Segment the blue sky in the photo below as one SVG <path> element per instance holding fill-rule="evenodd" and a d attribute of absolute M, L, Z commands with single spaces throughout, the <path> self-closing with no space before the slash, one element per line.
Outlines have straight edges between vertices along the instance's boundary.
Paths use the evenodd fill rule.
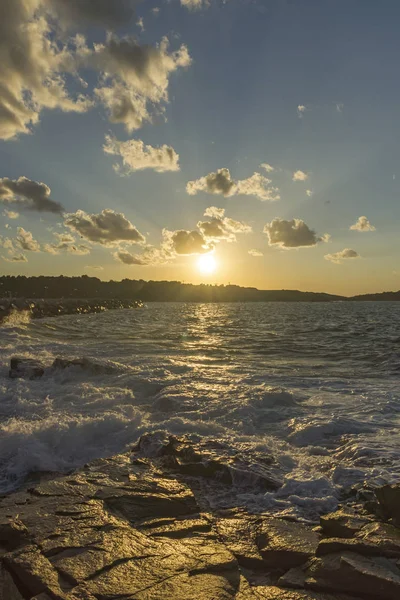
<path fill-rule="evenodd" d="M 180 0 L 139 2 L 132 17 L 118 22 L 118 9 L 129 5 L 129 0 L 113 2 L 116 21 L 101 17 L 95 0 L 85 0 L 87 11 L 72 13 L 65 0 L 15 0 L 15 6 L 1 9 L 4 24 L 18 36 L 27 24 L 47 23 L 32 40 L 57 42 L 57 49 L 39 56 L 25 43 L 30 72 L 47 60 L 46 81 L 40 68 L 34 83 L 9 54 L 11 36 L 1 36 L 0 57 L 6 65 L 0 84 L 0 215 L 1 271 L 7 274 L 91 274 L 105 279 L 138 278 L 252 285 L 263 288 L 293 288 L 350 294 L 399 288 L 399 185 L 398 60 L 400 43 L 397 31 L 400 7 L 396 1 L 263 0 L 212 0 L 195 9 L 181 5 Z M 127 120 L 113 118 L 110 106 L 93 90 L 106 87 L 114 96 L 121 93 L 121 86 L 135 95 L 135 111 L 144 98 L 153 120 L 130 129 Z M 105 135 L 118 142 L 141 140 L 148 149 L 130 156 L 130 173 L 117 173 L 112 167 L 123 158 L 104 153 Z M 35 198 L 21 187 L 20 177 L 51 187 L 51 198 L 64 209 L 57 212 L 38 210 Z M 138 231 L 137 239 L 106 228 L 104 236 L 98 236 L 96 215 L 107 209 L 125 218 L 118 224 Z M 75 101 L 79 92 L 87 105 L 79 112 L 63 99 L 55 101 L 46 98 L 49 76 L 57 87 L 62 77 L 67 96 Z M 32 110 L 36 117 L 22 125 L 13 126 L 8 92 Z M 249 180 L 257 172 L 263 179 L 263 189 L 278 189 L 279 200 L 265 200 Z M 216 270 L 208 275 L 197 268 L 198 256 L 210 252 L 216 260 Z M 212 179 L 200 179 L 228 168 L 227 187 L 212 187 Z M 148 163 L 149 155 L 162 147 L 162 173 Z M 68 49 L 68 66 L 53 68 L 62 48 Z M 167 162 L 165 146 L 180 157 L 173 164 Z M 367 226 L 349 230 L 362 215 L 368 217 Z M 199 221 L 217 228 L 215 234 L 207 236 Z M 72 40 L 77 33 L 84 37 L 80 51 Z M 213 212 L 203 216 L 209 206 L 225 210 L 225 214 Z M 293 181 L 293 174 L 301 170 L 304 180 Z M 13 84 L 13 69 L 18 73 L 19 89 Z M 187 190 L 187 182 L 196 182 L 192 196 Z M 147 58 L 142 65 L 137 60 L 137 52 Z M 111 37 L 119 51 L 112 56 Z M 267 163 L 275 169 L 269 172 L 259 165 Z M 163 67 L 153 67 L 162 54 Z M 168 37 L 169 47 L 162 46 L 162 38 Z M 101 51 L 93 49 L 95 43 L 104 45 Z M 249 255 L 251 248 L 263 256 Z M 171 59 L 175 66 L 163 69 Z M 10 210 L 20 216 L 10 219 Z"/>

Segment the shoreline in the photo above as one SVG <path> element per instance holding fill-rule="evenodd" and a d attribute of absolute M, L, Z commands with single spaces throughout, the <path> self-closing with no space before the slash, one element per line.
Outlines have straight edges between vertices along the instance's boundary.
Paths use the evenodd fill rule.
<path fill-rule="evenodd" d="M 353 505 L 342 505 L 336 512 L 321 516 L 318 527 L 264 513 L 250 513 L 239 505 L 214 510 L 206 497 L 209 487 L 233 487 L 236 482 L 228 477 L 234 466 L 212 461 L 206 449 L 192 444 L 184 437 L 147 434 L 129 452 L 94 461 L 71 473 L 43 479 L 33 486 L 0 498 L 0 598 L 11 600 L 107 600 L 114 598 L 164 600 L 171 597 L 177 600 L 314 600 L 396 600 L 400 594 L 400 486 L 387 486 L 364 492 L 368 500 L 354 494 Z"/>

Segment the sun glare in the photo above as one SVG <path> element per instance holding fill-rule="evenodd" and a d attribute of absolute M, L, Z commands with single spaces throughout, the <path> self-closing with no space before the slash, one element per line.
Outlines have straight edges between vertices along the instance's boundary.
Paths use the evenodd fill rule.
<path fill-rule="evenodd" d="M 197 262 L 198 270 L 204 274 L 211 274 L 215 271 L 217 267 L 217 263 L 214 257 L 210 254 L 204 254 L 199 257 Z"/>

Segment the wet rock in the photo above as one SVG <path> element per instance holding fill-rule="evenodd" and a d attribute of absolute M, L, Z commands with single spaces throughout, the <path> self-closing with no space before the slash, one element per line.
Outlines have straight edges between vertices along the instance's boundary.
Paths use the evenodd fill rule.
<path fill-rule="evenodd" d="M 386 485 L 377 489 L 376 489 L 375 493 L 379 503 L 386 517 L 392 519 L 394 524 L 398 527 L 400 527 L 400 484 L 395 485 Z"/>
<path fill-rule="evenodd" d="M 394 563 L 385 558 L 367 558 L 351 552 L 346 552 L 342 554 L 331 554 L 321 558 L 313 559 L 310 566 L 307 570 L 306 587 L 322 591 L 333 591 L 356 594 L 364 598 L 372 598 L 382 600 L 397 600 L 400 596 L 400 570 L 396 568 Z"/>
<path fill-rule="evenodd" d="M 12 357 L 10 363 L 9 377 L 13 379 L 18 378 L 23 378 L 32 380 L 40 378 L 44 375 L 45 370 L 43 365 L 32 359 L 24 358 Z"/>
<path fill-rule="evenodd" d="M 54 370 L 64 370 L 68 368 L 72 368 L 77 367 L 93 374 L 101 374 L 105 373 L 112 374 L 114 371 L 113 367 L 108 366 L 95 363 L 84 357 L 83 358 L 70 360 L 61 358 L 56 358 L 53 363 L 51 368 Z"/>
<path fill-rule="evenodd" d="M 278 519 L 266 519 L 262 524 L 260 533 L 257 536 L 256 541 L 258 548 L 266 566 L 273 569 L 284 570 L 303 564 L 311 557 L 315 555 L 319 540 L 318 534 L 311 529 L 299 523 L 286 521 Z"/>
<path fill-rule="evenodd" d="M 335 512 L 324 515 L 320 517 L 320 524 L 324 534 L 333 537 L 351 538 L 365 526 L 369 521 L 369 519 L 358 516 L 354 513 L 342 509 Z"/>
<path fill-rule="evenodd" d="M 235 556 L 241 566 L 258 571 L 259 570 L 265 572 L 266 566 L 256 542 L 256 538 L 260 528 L 262 520 L 256 516 L 248 515 L 239 511 L 226 518 L 218 519 L 216 526 L 218 534 L 220 538 Z"/>
<path fill-rule="evenodd" d="M 282 482 L 276 472 L 268 466 L 245 462 L 237 453 L 233 453 L 229 447 L 219 442 L 201 441 L 195 444 L 185 437 L 167 436 L 163 431 L 142 436 L 134 450 L 145 456 L 164 459 L 160 462 L 163 467 L 189 477 L 200 477 L 208 479 L 213 479 L 224 484 L 255 489 L 262 491 L 275 491 L 281 487 Z"/>

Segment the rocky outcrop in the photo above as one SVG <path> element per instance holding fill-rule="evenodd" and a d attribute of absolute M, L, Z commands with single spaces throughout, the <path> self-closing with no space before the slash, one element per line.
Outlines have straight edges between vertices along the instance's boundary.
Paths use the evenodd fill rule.
<path fill-rule="evenodd" d="M 86 314 L 103 312 L 107 310 L 141 308 L 143 307 L 143 302 L 136 300 L 132 300 L 112 298 L 104 299 L 97 298 L 89 299 L 62 298 L 58 300 L 54 299 L 31 300 L 22 298 L 14 299 L 3 299 L 0 300 L 0 325 L 10 319 L 15 314 L 25 312 L 29 314 L 31 318 L 37 318 L 52 317 L 73 314 Z"/>
<path fill-rule="evenodd" d="M 98 460 L 73 473 L 40 483 L 35 486 L 0 499 L 0 600 L 343 600 L 397 600 L 400 596 L 400 572 L 398 565 L 400 555 L 399 530 L 392 525 L 341 510 L 322 518 L 319 530 L 307 525 L 263 514 L 255 515 L 238 508 L 213 511 L 207 508 L 201 489 L 201 481 L 228 487 L 236 484 L 233 479 L 226 476 L 232 466 L 225 455 L 221 465 L 208 466 L 207 462 L 215 460 L 216 451 L 205 443 L 191 444 L 187 439 L 154 435 L 144 437 L 133 451 L 107 459 Z M 207 468 L 188 474 L 181 464 L 199 465 L 204 463 Z"/>
<path fill-rule="evenodd" d="M 93 375 L 104 374 L 114 374 L 115 368 L 111 366 L 95 363 L 84 357 L 79 359 L 70 359 L 56 358 L 49 367 L 33 359 L 22 357 L 13 357 L 10 361 L 9 377 L 13 379 L 21 378 L 30 380 L 39 379 L 47 373 L 53 373 L 57 371 L 63 371 L 69 368 L 76 368 Z"/>

